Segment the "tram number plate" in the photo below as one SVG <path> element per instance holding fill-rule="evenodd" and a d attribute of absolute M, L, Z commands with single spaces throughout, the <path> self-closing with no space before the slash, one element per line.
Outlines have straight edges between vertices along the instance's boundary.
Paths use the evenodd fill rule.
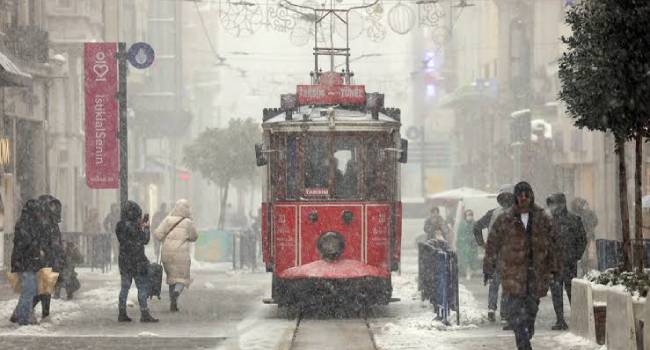
<path fill-rule="evenodd" d="M 329 195 L 329 189 L 327 188 L 306 188 L 305 190 L 305 194 L 309 196 L 325 196 Z"/>

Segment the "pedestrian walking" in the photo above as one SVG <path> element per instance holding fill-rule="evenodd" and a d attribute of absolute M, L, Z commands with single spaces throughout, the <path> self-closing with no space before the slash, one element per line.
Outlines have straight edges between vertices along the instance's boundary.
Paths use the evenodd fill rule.
<path fill-rule="evenodd" d="M 37 294 L 37 279 L 36 275 L 39 270 L 45 266 L 45 261 L 46 241 L 43 235 L 42 223 L 44 214 L 41 204 L 36 200 L 30 199 L 25 204 L 21 211 L 21 215 L 15 226 L 14 234 L 13 247 L 11 258 L 11 271 L 18 274 L 21 286 L 20 295 L 16 308 L 10 320 L 16 322 L 20 325 L 28 325 L 37 323 L 33 313 L 32 303 Z"/>
<path fill-rule="evenodd" d="M 566 291 L 569 302 L 571 302 L 571 280 L 577 276 L 577 265 L 585 250 L 587 242 L 586 233 L 580 217 L 568 211 L 566 204 L 566 196 L 562 193 L 556 193 L 551 195 L 547 199 L 547 205 L 552 215 L 553 224 L 558 235 L 559 241 L 559 260 L 561 271 L 552 282 L 551 289 L 553 304 L 556 316 L 556 323 L 552 326 L 551 330 L 566 330 L 568 327 L 564 317 L 563 302 L 564 289 Z"/>
<path fill-rule="evenodd" d="M 159 208 L 153 216 L 151 224 L 153 228 L 157 228 L 162 222 L 168 214 L 167 203 L 161 203 Z M 153 240 L 155 256 L 157 257 L 160 256 L 161 241 L 157 239 L 154 234 Z"/>
<path fill-rule="evenodd" d="M 198 237 L 197 231 L 191 217 L 191 208 L 189 203 L 185 198 L 177 201 L 174 208 L 171 212 L 154 231 L 154 236 L 162 242 L 161 254 L 161 260 L 167 277 L 166 280 L 169 286 L 170 304 L 170 311 L 175 312 L 179 311 L 178 306 L 178 299 L 183 290 L 191 284 L 192 280 L 190 274 L 191 259 L 190 254 L 190 243 L 196 241 Z"/>
<path fill-rule="evenodd" d="M 444 218 L 440 214 L 439 207 L 433 206 L 430 211 L 430 215 L 425 221 L 423 229 L 426 235 L 426 239 L 429 240 L 435 239 L 434 238 L 436 231 L 440 231 L 442 234 L 442 238 L 447 241 L 449 237 L 449 229 Z"/>
<path fill-rule="evenodd" d="M 53 272 L 61 273 L 65 264 L 65 253 L 60 229 L 59 225 L 62 219 L 62 204 L 58 199 L 51 195 L 41 195 L 38 199 L 44 210 L 42 225 L 43 235 L 46 242 L 45 257 L 44 266 L 51 267 Z M 42 317 L 43 319 L 48 317 L 50 313 L 51 294 L 38 294 L 33 301 L 33 308 L 41 302 Z"/>
<path fill-rule="evenodd" d="M 458 234 L 457 241 L 457 246 L 459 269 L 460 272 L 464 272 L 468 281 L 471 277 L 471 272 L 477 268 L 478 246 L 473 238 L 474 214 L 472 210 L 466 210 L 463 217 L 460 221 L 457 233 Z"/>
<path fill-rule="evenodd" d="M 480 246 L 485 247 L 485 245 L 478 242 L 483 242 L 483 237 L 482 230 L 487 228 L 489 233 L 492 226 L 498 216 L 504 212 L 514 204 L 513 185 L 504 185 L 499 188 L 497 196 L 497 202 L 500 206 L 490 210 L 480 219 L 476 223 L 473 228 L 475 237 Z M 489 282 L 488 293 L 488 319 L 492 322 L 496 322 L 496 311 L 498 307 L 501 270 L 498 267 L 490 280 L 485 282 Z M 503 330 L 511 330 L 510 326 L 507 321 L 507 317 L 506 313 L 507 307 L 507 301 L 503 292 L 500 303 L 501 307 L 499 308 L 501 321 L 503 325 Z"/>
<path fill-rule="evenodd" d="M 148 289 L 148 270 L 150 264 L 145 254 L 145 245 L 150 241 L 150 232 L 148 216 L 143 217 L 141 208 L 138 204 L 132 201 L 127 201 L 122 216 L 122 220 L 119 221 L 115 230 L 116 235 L 119 242 L 119 257 L 118 262 L 121 278 L 121 288 L 118 301 L 118 322 L 130 322 L 131 320 L 128 316 L 126 310 L 126 304 L 129 291 L 134 279 L 138 292 L 138 299 L 141 315 L 140 322 L 159 322 L 150 313 L 147 305 Z"/>
<path fill-rule="evenodd" d="M 596 243 L 595 230 L 598 224 L 598 217 L 594 210 L 591 209 L 586 199 L 578 197 L 571 202 L 571 212 L 577 215 L 581 218 L 586 234 L 587 242 L 587 246 L 581 260 L 581 266 L 584 274 L 597 267 L 596 254 Z"/>
<path fill-rule="evenodd" d="M 121 220 L 120 213 L 120 205 L 117 203 L 113 203 L 111 206 L 110 211 L 107 215 L 103 221 L 102 226 L 105 232 L 110 234 L 111 240 L 111 248 L 112 258 L 111 260 L 114 264 L 118 259 L 119 245 L 118 238 L 111 234 L 114 233 L 116 229 L 117 223 Z"/>
<path fill-rule="evenodd" d="M 534 334 L 536 317 L 538 310 L 540 298 L 546 296 L 553 276 L 560 272 L 557 253 L 558 238 L 551 219 L 545 211 L 535 204 L 533 188 L 526 182 L 520 182 L 514 187 L 515 205 L 497 217 L 490 231 L 486 247 L 486 254 L 484 260 L 485 279 L 492 279 L 498 268 L 501 267 L 501 280 L 504 294 L 508 294 L 507 315 L 515 335 L 516 345 L 519 350 L 533 350 L 530 341 Z"/>
<path fill-rule="evenodd" d="M 52 296 L 56 299 L 60 298 L 61 289 L 65 289 L 67 300 L 72 300 L 75 292 L 80 289 L 81 285 L 75 270 L 76 266 L 82 262 L 83 258 L 74 242 L 68 241 L 64 243 L 65 247 L 65 263 L 55 286 L 55 294 Z"/>

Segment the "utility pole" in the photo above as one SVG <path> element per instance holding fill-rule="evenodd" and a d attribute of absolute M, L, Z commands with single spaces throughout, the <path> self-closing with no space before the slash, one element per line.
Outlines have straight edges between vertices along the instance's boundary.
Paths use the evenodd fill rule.
<path fill-rule="evenodd" d="M 128 145 L 127 110 L 127 52 L 126 43 L 119 41 L 117 54 L 118 66 L 118 88 L 119 116 L 119 130 L 118 134 L 119 146 L 120 174 L 120 199 L 121 215 L 125 215 L 125 210 L 128 199 Z"/>

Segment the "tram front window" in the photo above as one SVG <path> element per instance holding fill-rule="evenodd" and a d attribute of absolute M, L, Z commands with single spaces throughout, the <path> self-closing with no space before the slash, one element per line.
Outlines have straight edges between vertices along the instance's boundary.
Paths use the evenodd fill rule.
<path fill-rule="evenodd" d="M 336 197 L 341 198 L 355 198 L 359 196 L 358 183 L 358 177 L 360 173 L 359 147 L 360 141 L 346 138 L 338 138 L 335 144 L 334 158 L 336 166 L 335 175 Z"/>
<path fill-rule="evenodd" d="M 315 190 L 327 190 L 329 185 L 328 176 L 329 178 L 329 160 L 327 139 L 324 137 L 314 137 L 306 140 L 305 149 L 305 188 Z"/>

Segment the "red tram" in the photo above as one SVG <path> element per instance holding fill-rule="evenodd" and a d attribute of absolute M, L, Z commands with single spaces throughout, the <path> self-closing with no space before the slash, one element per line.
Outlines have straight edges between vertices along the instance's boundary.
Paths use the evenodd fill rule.
<path fill-rule="evenodd" d="M 365 304 L 388 304 L 391 300 L 391 271 L 399 270 L 401 237 L 400 162 L 407 162 L 407 142 L 400 137 L 400 109 L 383 107 L 384 94 L 365 92 L 364 85 L 352 85 L 348 49 L 324 48 L 315 47 L 315 68 L 311 75 L 311 85 L 297 85 L 296 93 L 281 95 L 281 108 L 263 109 L 263 143 L 256 145 L 257 165 L 265 167 L 262 213 L 262 239 L 263 259 L 269 272 L 273 273 L 272 299 L 266 301 L 286 306 L 303 305 L 310 302 L 321 303 L 329 296 L 341 301 L 355 301 Z M 318 55 L 330 55 L 338 50 L 346 59 L 346 70 L 323 72 L 318 68 Z"/>

